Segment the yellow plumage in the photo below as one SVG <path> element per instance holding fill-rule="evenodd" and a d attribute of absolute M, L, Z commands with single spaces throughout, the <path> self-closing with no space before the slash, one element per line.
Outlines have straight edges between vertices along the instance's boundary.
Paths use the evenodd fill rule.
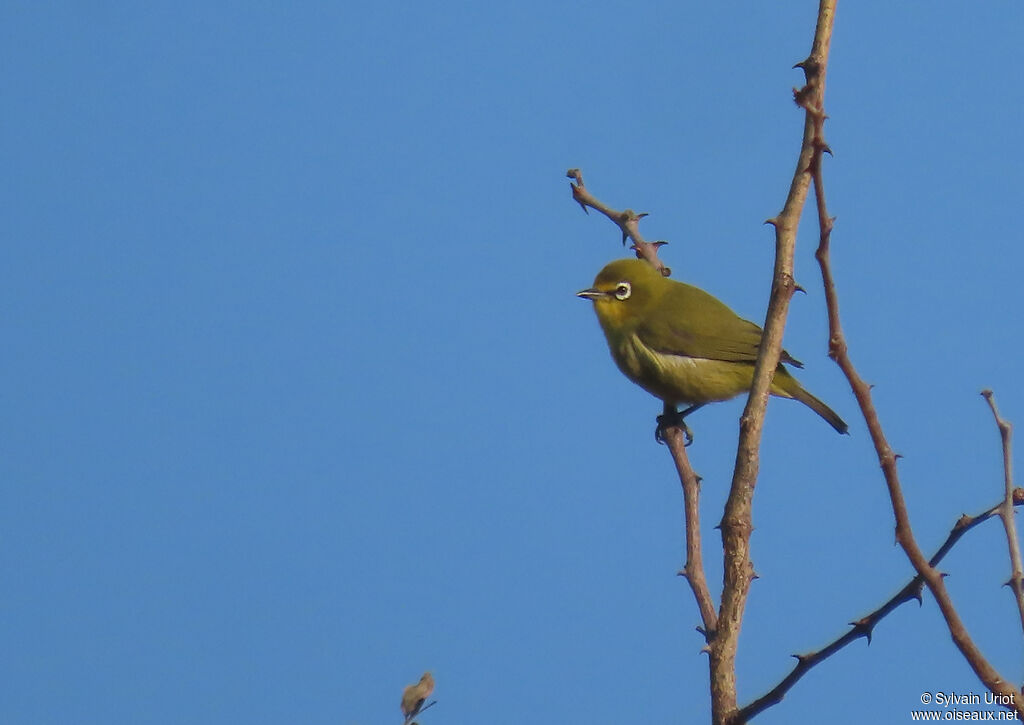
<path fill-rule="evenodd" d="M 717 299 L 700 289 L 664 277 L 648 263 L 633 258 L 611 262 L 598 274 L 593 287 L 577 294 L 592 301 L 613 358 L 625 376 L 669 405 L 685 404 L 693 406 L 730 399 L 750 390 L 762 332 L 760 327 L 740 317 Z M 802 366 L 784 350 L 770 390 L 773 395 L 798 400 L 810 407 L 841 433 L 847 432 L 847 425 L 834 411 L 803 388 L 781 363 Z"/>

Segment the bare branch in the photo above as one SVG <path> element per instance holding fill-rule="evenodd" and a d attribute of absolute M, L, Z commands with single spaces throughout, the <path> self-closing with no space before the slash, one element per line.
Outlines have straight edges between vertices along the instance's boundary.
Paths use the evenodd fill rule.
<path fill-rule="evenodd" d="M 820 233 L 819 244 L 816 254 L 821 269 L 829 321 L 829 356 L 835 360 L 846 377 L 861 409 L 884 475 L 896 524 L 896 538 L 913 566 L 936 599 L 955 644 L 983 684 L 1020 714 L 1024 716 L 1024 699 L 1017 690 L 1002 678 L 971 639 L 946 589 L 942 574 L 925 558 L 914 537 L 897 470 L 897 457 L 886 439 L 872 398 L 871 387 L 861 379 L 851 360 L 839 316 L 838 298 L 830 264 L 829 245 L 834 220 L 829 216 L 826 208 L 820 156 L 826 146 L 822 139 L 819 144 L 815 160 L 811 166 L 817 203 Z"/>
<path fill-rule="evenodd" d="M 736 716 L 736 722 L 742 722 L 751 719 L 766 709 L 779 703 L 793 686 L 813 667 L 827 659 L 849 644 L 861 638 L 866 638 L 870 644 L 874 627 L 890 613 L 903 604 L 913 600 L 921 602 L 924 580 L 919 573 L 911 579 L 899 592 L 869 614 L 849 624 L 853 628 L 817 651 L 801 655 L 794 655 L 798 661 L 791 672 L 766 694 L 742 708 Z M 946 539 L 928 562 L 933 568 L 940 562 L 962 536 L 979 524 L 1000 513 L 1004 505 L 1002 500 L 974 517 L 964 515 L 959 518 L 950 531 Z M 1024 489 L 1017 489 L 1011 497 L 1016 505 L 1024 505 Z"/>
<path fill-rule="evenodd" d="M 1014 517 L 1014 493 L 1012 469 L 1012 451 L 1011 447 L 1012 425 L 999 415 L 992 390 L 985 389 L 981 393 L 990 406 L 1001 437 L 1004 468 L 1005 493 L 1004 500 L 1000 508 L 1000 514 L 1006 533 L 1011 564 L 1011 577 L 1006 583 L 1012 590 L 1016 599 L 1022 627 L 1024 632 L 1024 567 L 1022 563 L 1021 552 Z"/>
<path fill-rule="evenodd" d="M 593 208 L 602 213 L 621 229 L 623 245 L 627 239 L 632 241 L 631 249 L 635 250 L 637 257 L 645 259 L 666 276 L 670 275 L 671 271 L 657 256 L 658 247 L 668 243 L 663 241 L 649 242 L 644 240 L 639 231 L 639 221 L 649 213 L 637 213 L 630 209 L 619 211 L 612 209 L 598 200 L 586 189 L 580 169 L 574 168 L 567 171 L 566 176 L 575 181 L 570 183 L 573 198 L 586 213 L 588 207 Z"/>
<path fill-rule="evenodd" d="M 775 227 L 776 251 L 771 294 L 751 391 L 740 421 L 740 437 L 730 492 L 721 524 L 724 553 L 724 581 L 717 636 L 710 644 L 710 664 L 712 672 L 712 720 L 716 725 L 735 721 L 737 710 L 735 664 L 739 634 L 754 569 L 750 556 L 749 543 L 752 528 L 752 500 L 759 470 L 759 450 L 770 386 L 781 355 L 783 334 L 790 300 L 795 289 L 793 270 L 797 229 L 810 183 L 810 164 L 818 148 L 815 143 L 818 125 L 823 115 L 825 80 L 835 9 L 835 0 L 820 0 L 816 29 L 810 55 L 800 66 L 804 68 L 807 82 L 798 96 L 806 110 L 803 135 L 796 168 L 782 212 L 768 222 Z"/>
<path fill-rule="evenodd" d="M 699 609 L 703 624 L 702 631 L 707 642 L 711 641 L 717 628 L 717 612 L 707 584 L 702 557 L 699 504 L 700 478 L 691 467 L 685 448 L 683 431 L 679 427 L 673 426 L 665 429 L 663 439 L 672 454 L 682 486 L 684 498 L 685 532 L 687 561 L 678 574 L 686 578 L 692 590 Z M 666 414 L 673 411 L 666 405 Z"/>

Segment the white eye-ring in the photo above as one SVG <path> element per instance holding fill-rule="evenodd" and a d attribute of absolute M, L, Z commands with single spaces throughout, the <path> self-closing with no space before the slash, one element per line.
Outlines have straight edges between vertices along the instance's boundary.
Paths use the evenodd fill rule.
<path fill-rule="evenodd" d="M 631 287 L 630 282 L 622 281 L 615 288 L 614 296 L 620 301 L 625 300 L 631 296 Z"/>

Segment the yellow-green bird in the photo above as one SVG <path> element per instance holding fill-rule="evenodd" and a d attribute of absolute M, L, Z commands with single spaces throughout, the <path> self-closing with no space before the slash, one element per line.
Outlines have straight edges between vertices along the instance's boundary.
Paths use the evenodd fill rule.
<path fill-rule="evenodd" d="M 708 403 L 727 400 L 750 390 L 763 330 L 757 325 L 740 317 L 722 302 L 700 289 L 665 277 L 648 262 L 637 259 L 622 259 L 610 263 L 599 272 L 592 287 L 578 292 L 577 296 L 591 300 L 615 362 L 624 375 L 672 408 L 679 404 L 689 405 L 682 417 Z M 802 367 L 801 363 L 784 351 L 770 388 L 771 394 L 800 401 L 812 409 L 840 433 L 847 433 L 849 427 L 833 410 L 802 387 L 781 363 Z"/>

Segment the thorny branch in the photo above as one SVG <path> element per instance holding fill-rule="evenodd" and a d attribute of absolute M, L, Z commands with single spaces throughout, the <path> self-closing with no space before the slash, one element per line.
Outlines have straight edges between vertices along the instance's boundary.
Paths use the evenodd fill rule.
<path fill-rule="evenodd" d="M 821 119 L 836 0 L 820 0 L 816 26 L 810 56 L 798 66 L 804 69 L 806 83 L 802 90 L 796 92 L 798 102 L 806 111 L 800 151 L 791 185 L 782 212 L 769 222 L 775 227 L 776 251 L 771 294 L 751 391 L 740 421 L 740 436 L 732 481 L 721 525 L 724 555 L 724 580 L 717 635 L 709 647 L 712 675 L 712 722 L 716 725 L 743 722 L 738 718 L 735 665 L 739 636 L 751 582 L 755 575 L 749 548 L 752 529 L 752 500 L 759 470 L 759 450 L 770 386 L 780 358 L 784 328 L 790 300 L 796 288 L 793 273 L 797 228 L 809 187 L 811 161 L 820 150 L 816 145 L 817 125 Z"/>
<path fill-rule="evenodd" d="M 986 389 L 981 393 L 988 403 L 991 409 L 1001 436 L 1004 471 L 1005 493 L 1003 502 L 1000 508 L 1000 514 L 1008 542 L 1009 555 L 1011 563 L 1011 577 L 1006 583 L 1013 591 L 1021 620 L 1022 630 L 1024 630 L 1024 569 L 1014 517 L 1015 490 L 1013 486 L 1011 441 L 1012 437 L 1012 425 L 1000 416 L 992 391 Z"/>
<path fill-rule="evenodd" d="M 717 628 L 717 613 L 706 580 L 702 557 L 699 506 L 700 479 L 690 465 L 686 451 L 683 431 L 677 427 L 668 427 L 664 434 L 664 440 L 673 457 L 682 486 L 684 499 L 685 536 L 687 561 L 678 574 L 686 579 L 692 590 L 701 615 L 703 626 L 700 630 L 709 643 L 713 637 Z"/>
<path fill-rule="evenodd" d="M 990 691 L 999 695 L 1004 702 L 1013 702 L 1012 708 L 1024 716 L 1024 697 L 997 672 L 970 637 L 946 589 L 942 574 L 926 559 L 914 537 L 897 470 L 897 456 L 889 445 L 873 402 L 871 387 L 861 379 L 849 356 L 847 343 L 840 323 L 838 297 L 831 269 L 829 250 L 834 219 L 827 214 L 821 163 L 822 154 L 828 148 L 824 141 L 823 126 L 825 116 L 819 104 L 814 104 L 816 151 L 809 168 L 813 177 L 820 232 L 819 244 L 816 254 L 821 270 L 829 322 L 829 356 L 837 363 L 849 382 L 865 420 L 883 472 L 896 524 L 896 538 L 916 571 L 935 598 L 955 644 L 980 680 Z M 803 103 L 799 92 L 796 102 Z"/>
<path fill-rule="evenodd" d="M 713 723 L 739 725 L 780 701 L 791 687 L 811 668 L 862 636 L 870 640 L 874 626 L 898 606 L 912 599 L 920 600 L 925 585 L 936 598 L 954 641 L 983 683 L 1024 715 L 1024 700 L 989 664 L 971 640 L 944 587 L 941 573 L 934 568 L 965 533 L 998 513 L 1003 519 L 1011 545 L 1013 572 L 1008 585 L 1014 589 L 1024 629 L 1024 580 L 1013 522 L 1013 506 L 1024 504 L 1024 489 L 1012 487 L 1008 425 L 999 416 L 991 397 L 986 394 L 1003 437 L 1006 495 L 1000 503 L 973 517 L 962 516 L 932 558 L 926 561 L 913 536 L 896 469 L 897 456 L 888 445 L 871 398 L 870 387 L 858 375 L 850 359 L 839 316 L 838 300 L 829 259 L 830 235 L 835 221 L 827 213 L 821 164 L 823 152 L 832 152 L 824 140 L 824 87 L 836 0 L 820 0 L 814 43 L 807 59 L 796 65 L 805 72 L 806 84 L 794 93 L 794 101 L 805 110 L 805 127 L 797 167 L 782 213 L 768 221 L 776 230 L 776 259 L 771 296 L 751 392 L 741 420 L 741 433 L 730 494 L 721 524 L 725 567 L 721 608 L 716 614 L 703 569 L 699 520 L 699 478 L 690 467 L 679 428 L 670 428 L 664 433 L 683 487 L 685 507 L 687 562 L 679 574 L 687 578 L 701 612 L 711 674 Z M 790 298 L 797 287 L 792 275 L 796 230 L 810 184 L 815 188 L 820 234 L 816 256 L 821 267 L 829 322 L 829 353 L 847 377 L 865 419 L 884 474 L 896 521 L 896 537 L 918 574 L 894 596 L 867 616 L 851 623 L 851 630 L 817 651 L 798 656 L 794 670 L 769 692 L 739 710 L 736 705 L 735 659 L 738 636 L 754 567 L 749 556 L 752 497 L 757 477 L 760 440 L 770 384 L 781 354 L 781 342 Z M 593 207 L 616 224 L 637 253 L 668 276 L 671 272 L 657 257 L 657 250 L 664 242 L 645 242 L 637 226 L 646 213 L 613 210 L 588 193 L 578 168 L 568 170 L 573 198 L 585 210 Z"/>
<path fill-rule="evenodd" d="M 924 580 L 918 573 L 898 592 L 875 610 L 861 618 L 850 623 L 853 628 L 817 651 L 792 655 L 797 659 L 797 663 L 789 674 L 767 693 L 742 708 L 736 717 L 739 722 L 751 719 L 766 709 L 781 702 L 787 692 L 812 668 L 835 654 L 849 644 L 863 637 L 870 643 L 874 627 L 889 614 L 904 603 L 914 600 L 921 602 Z M 1004 499 L 973 517 L 964 515 L 957 520 L 943 543 L 928 561 L 931 566 L 936 566 L 965 534 L 976 526 L 1001 513 L 1004 506 Z M 1017 488 L 1012 491 L 1012 503 L 1017 506 L 1024 505 L 1024 488 Z"/>
<path fill-rule="evenodd" d="M 567 171 L 566 176 L 575 181 L 570 183 L 573 198 L 581 207 L 586 214 L 589 207 L 601 212 L 620 228 L 622 235 L 622 244 L 628 239 L 632 241 L 631 248 L 635 250 L 637 257 L 648 261 L 665 276 L 669 276 L 672 272 L 657 256 L 658 247 L 668 243 L 663 241 L 648 242 L 644 240 L 639 231 L 639 221 L 648 215 L 648 212 L 637 213 L 630 209 L 619 211 L 612 209 L 598 200 L 586 189 L 580 169 L 572 168 Z"/>

